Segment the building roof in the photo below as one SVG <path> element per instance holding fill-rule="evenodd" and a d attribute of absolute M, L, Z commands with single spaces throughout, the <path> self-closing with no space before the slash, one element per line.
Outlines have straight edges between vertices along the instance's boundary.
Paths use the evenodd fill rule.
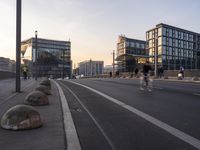
<path fill-rule="evenodd" d="M 175 28 L 184 32 L 189 32 L 193 34 L 199 34 L 200 36 L 200 33 L 195 32 L 191 31 L 181 28 L 167 24 L 162 23 L 158 23 L 160 24 L 157 24 L 155 28 L 153 28 L 147 31 L 148 32 L 157 28 L 162 27 Z"/>

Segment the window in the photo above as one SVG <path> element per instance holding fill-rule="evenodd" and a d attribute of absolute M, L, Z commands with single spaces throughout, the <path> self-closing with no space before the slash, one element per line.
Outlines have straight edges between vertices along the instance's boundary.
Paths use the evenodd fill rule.
<path fill-rule="evenodd" d="M 181 32 L 181 39 L 183 39 L 183 32 Z"/>
<path fill-rule="evenodd" d="M 175 47 L 174 52 L 175 56 L 178 56 L 178 49 L 176 48 Z"/>
<path fill-rule="evenodd" d="M 175 31 L 175 38 L 178 38 L 178 31 Z"/>
<path fill-rule="evenodd" d="M 160 45 L 158 48 L 158 55 L 162 55 L 162 47 Z"/>
<path fill-rule="evenodd" d="M 169 37 L 172 37 L 172 29 L 169 29 Z"/>
<path fill-rule="evenodd" d="M 166 36 L 166 28 L 162 28 L 162 35 Z"/>
<path fill-rule="evenodd" d="M 164 45 L 162 48 L 162 53 L 165 54 L 166 54 L 166 47 Z"/>
<path fill-rule="evenodd" d="M 159 37 L 158 40 L 158 46 L 161 45 L 162 45 L 162 37 Z"/>
<path fill-rule="evenodd" d="M 162 29 L 161 26 L 158 30 L 158 36 L 162 36 Z"/>
<path fill-rule="evenodd" d="M 181 41 L 181 48 L 183 48 L 183 41 Z"/>
<path fill-rule="evenodd" d="M 169 55 L 172 55 L 172 47 L 169 47 Z"/>
<path fill-rule="evenodd" d="M 152 37 L 152 31 L 150 31 L 149 34 L 149 39 L 153 38 Z"/>
<path fill-rule="evenodd" d="M 178 47 L 178 40 L 176 38 L 175 43 L 175 47 Z"/>
<path fill-rule="evenodd" d="M 149 47 L 152 47 L 152 40 L 149 40 Z"/>
<path fill-rule="evenodd" d="M 162 40 L 162 44 L 165 45 L 166 45 L 166 37 L 163 37 Z"/>
<path fill-rule="evenodd" d="M 172 46 L 172 38 L 169 38 L 169 46 Z"/>

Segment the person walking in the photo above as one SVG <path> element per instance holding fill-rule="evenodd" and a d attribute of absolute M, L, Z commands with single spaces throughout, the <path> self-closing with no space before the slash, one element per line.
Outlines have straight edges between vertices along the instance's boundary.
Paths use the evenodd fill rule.
<path fill-rule="evenodd" d="M 138 77 L 138 73 L 139 71 L 137 67 L 135 70 L 135 77 Z"/>

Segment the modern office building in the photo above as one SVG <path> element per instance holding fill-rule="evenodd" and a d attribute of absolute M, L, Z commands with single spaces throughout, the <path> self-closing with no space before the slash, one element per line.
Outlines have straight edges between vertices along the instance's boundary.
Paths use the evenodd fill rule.
<path fill-rule="evenodd" d="M 22 60 L 28 68 L 29 71 L 32 76 L 34 76 L 37 74 L 38 77 L 47 76 L 53 76 L 53 78 L 67 77 L 71 77 L 71 42 L 69 41 L 62 41 L 46 39 L 37 38 L 31 38 L 29 39 L 21 42 L 21 46 Z"/>
<path fill-rule="evenodd" d="M 128 38 L 124 36 L 120 36 L 118 37 L 117 50 L 117 58 L 116 58 L 118 66 L 118 71 L 123 72 L 133 72 L 134 68 L 136 63 L 141 63 L 145 62 L 146 59 L 148 59 L 148 52 L 146 48 L 146 41 L 134 39 Z"/>
<path fill-rule="evenodd" d="M 16 64 L 14 60 L 10 60 L 9 58 L 0 57 L 0 71 L 6 71 L 11 72 L 15 72 L 15 68 Z"/>
<path fill-rule="evenodd" d="M 79 64 L 79 75 L 90 76 L 94 76 L 103 74 L 104 62 L 102 61 L 98 61 L 89 60 L 81 62 Z"/>
<path fill-rule="evenodd" d="M 154 64 L 155 64 L 155 69 L 160 66 L 163 66 L 164 69 L 169 70 L 179 70 L 180 66 L 182 66 L 186 69 L 200 69 L 200 34 L 183 29 L 169 25 L 161 23 L 157 25 L 156 26 L 156 27 L 146 32 L 146 39 L 148 44 L 147 48 L 149 53 L 149 61 Z"/>

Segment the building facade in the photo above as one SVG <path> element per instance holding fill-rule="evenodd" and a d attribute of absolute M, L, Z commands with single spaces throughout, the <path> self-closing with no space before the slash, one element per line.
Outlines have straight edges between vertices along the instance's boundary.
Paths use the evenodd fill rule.
<path fill-rule="evenodd" d="M 69 41 L 62 41 L 46 39 L 37 38 L 31 38 L 29 39 L 21 42 L 21 47 L 22 58 L 22 62 L 24 62 L 28 69 L 31 75 L 31 76 L 35 76 L 37 72 L 37 76 L 41 77 L 44 76 L 53 76 L 53 78 L 67 77 L 71 77 L 71 42 Z"/>
<path fill-rule="evenodd" d="M 156 27 L 146 32 L 147 47 L 149 54 L 149 62 L 155 64 L 155 68 L 162 66 L 164 69 L 169 70 L 179 70 L 180 66 L 182 66 L 186 69 L 200 69 L 200 34 L 183 29 L 165 24 L 161 23 L 161 24 L 156 25 Z"/>
<path fill-rule="evenodd" d="M 94 76 L 103 74 L 104 62 L 102 61 L 98 61 L 89 60 L 81 62 L 79 64 L 79 75 L 90 76 Z"/>
<path fill-rule="evenodd" d="M 9 58 L 0 57 L 0 71 L 4 71 L 13 72 L 14 73 L 16 69 L 15 68 L 16 64 L 14 60 L 10 60 Z"/>
<path fill-rule="evenodd" d="M 120 36 L 118 37 L 117 50 L 117 57 L 118 71 L 123 72 L 133 72 L 134 68 L 136 63 L 143 63 L 148 57 L 148 52 L 146 48 L 146 41 L 139 40 L 135 39 L 128 38 L 124 36 Z"/>

